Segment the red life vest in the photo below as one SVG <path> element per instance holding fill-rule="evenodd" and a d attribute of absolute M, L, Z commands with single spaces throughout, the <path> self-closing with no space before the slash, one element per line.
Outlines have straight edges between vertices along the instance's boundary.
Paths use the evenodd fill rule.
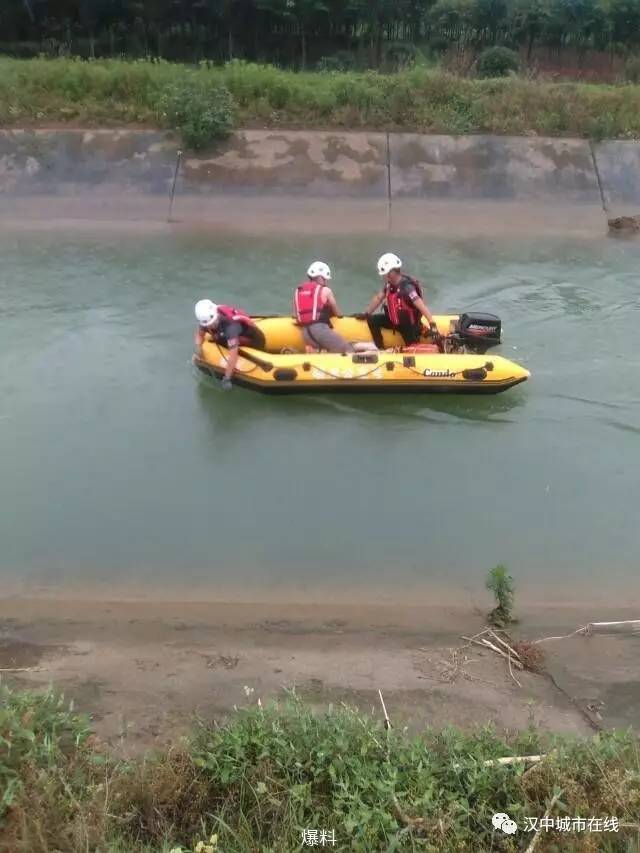
<path fill-rule="evenodd" d="M 325 285 L 321 285 L 311 280 L 307 280 L 298 285 L 295 291 L 294 298 L 294 303 L 297 321 L 300 325 L 304 326 L 319 322 L 329 324 L 330 312 L 326 301 L 322 297 L 322 292 Z"/>
<path fill-rule="evenodd" d="M 222 305 L 218 305 L 218 312 L 220 319 L 216 329 L 212 333 L 214 338 L 223 345 L 227 345 L 227 339 L 226 330 L 229 324 L 234 323 L 240 323 L 243 327 L 243 331 L 248 331 L 256 328 L 255 323 L 251 317 L 239 309 L 232 306 Z M 239 345 L 254 345 L 254 339 L 251 333 L 247 334 L 242 334 L 239 338 Z"/>
<path fill-rule="evenodd" d="M 419 282 L 415 279 L 409 276 L 403 275 L 399 283 L 395 285 L 386 282 L 384 290 L 387 310 L 389 319 L 394 327 L 402 325 L 416 325 L 420 322 L 421 314 L 410 299 L 405 296 L 402 291 L 403 286 L 409 283 L 415 288 L 420 298 L 422 298 L 422 291 Z"/>
<path fill-rule="evenodd" d="M 218 305 L 218 312 L 225 321 L 230 322 L 240 322 L 253 327 L 255 324 L 251 317 L 235 307 L 224 305 Z"/>

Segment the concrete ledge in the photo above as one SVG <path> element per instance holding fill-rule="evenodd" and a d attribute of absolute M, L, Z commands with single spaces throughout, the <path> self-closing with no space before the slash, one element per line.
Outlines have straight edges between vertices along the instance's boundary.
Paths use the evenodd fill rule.
<path fill-rule="evenodd" d="M 605 198 L 610 207 L 618 208 L 625 205 L 640 207 L 640 141 L 610 140 L 595 145 L 594 149 L 599 172 Z"/>
<path fill-rule="evenodd" d="M 404 197 L 466 199 L 471 198 L 520 200 L 524 199 L 555 200 L 560 197 L 566 201 L 591 204 L 600 204 L 598 186 L 588 142 L 580 140 L 485 136 L 456 137 L 414 134 L 391 134 L 390 139 L 390 182 L 392 199 Z"/>
<path fill-rule="evenodd" d="M 521 233 L 592 235 L 607 233 L 599 183 L 612 211 L 637 213 L 640 205 L 640 142 L 610 141 L 593 147 L 585 140 L 481 136 L 460 137 L 357 132 L 243 131 L 205 155 L 184 155 L 170 218 L 170 199 L 179 145 L 166 133 L 142 130 L 64 130 L 0 131 L 0 218 L 3 228 L 14 222 L 106 222 L 171 224 L 248 233 L 280 230 L 292 233 L 409 232 L 455 236 Z"/>
<path fill-rule="evenodd" d="M 182 190 L 188 194 L 211 192 L 253 194 L 266 192 L 286 195 L 386 197 L 388 186 L 386 133 L 331 133 L 296 131 L 277 132 L 256 130 L 235 133 L 215 154 L 187 157 L 184 162 L 181 183 Z"/>
<path fill-rule="evenodd" d="M 27 195 L 31 194 L 72 195 L 127 189 L 153 194 L 166 194 L 170 188 L 175 168 L 177 144 L 164 133 L 155 131 L 123 130 L 70 130 L 0 131 L 0 195 Z"/>

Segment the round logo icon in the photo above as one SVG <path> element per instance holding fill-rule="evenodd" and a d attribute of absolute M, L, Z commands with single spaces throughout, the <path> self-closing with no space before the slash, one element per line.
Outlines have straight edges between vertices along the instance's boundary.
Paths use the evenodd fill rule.
<path fill-rule="evenodd" d="M 501 829 L 505 834 L 512 835 L 517 831 L 517 823 L 511 819 L 507 813 L 495 813 L 492 818 L 492 824 L 495 829 Z"/>
<path fill-rule="evenodd" d="M 497 813 L 493 815 L 492 820 L 493 827 L 496 829 L 500 829 L 505 821 L 510 819 L 507 813 Z"/>

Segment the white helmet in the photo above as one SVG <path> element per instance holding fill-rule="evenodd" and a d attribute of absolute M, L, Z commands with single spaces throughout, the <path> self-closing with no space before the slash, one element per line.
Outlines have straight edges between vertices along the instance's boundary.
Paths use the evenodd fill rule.
<path fill-rule="evenodd" d="M 307 274 L 311 280 L 317 277 L 322 277 L 327 280 L 331 280 L 331 272 L 330 268 L 326 263 L 319 261 L 315 261 L 308 267 Z"/>
<path fill-rule="evenodd" d="M 209 299 L 204 299 L 197 302 L 195 306 L 195 315 L 199 324 L 203 327 L 208 328 L 214 324 L 218 316 L 218 306 Z"/>
<path fill-rule="evenodd" d="M 378 273 L 381 277 L 387 275 L 391 270 L 400 269 L 402 266 L 402 261 L 398 256 L 392 253 L 385 253 L 378 259 L 377 266 Z"/>

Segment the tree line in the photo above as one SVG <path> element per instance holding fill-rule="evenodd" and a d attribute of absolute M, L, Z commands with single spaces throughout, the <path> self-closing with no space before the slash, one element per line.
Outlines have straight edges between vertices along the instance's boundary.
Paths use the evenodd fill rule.
<path fill-rule="evenodd" d="M 17 56 L 56 55 L 152 57 L 184 61 L 221 61 L 238 58 L 275 63 L 289 67 L 345 70 L 354 67 L 399 67 L 413 60 L 418 52 L 436 54 L 455 49 L 475 51 L 497 43 L 520 50 L 530 57 L 534 48 L 544 47 L 557 52 L 569 47 L 581 53 L 591 50 L 628 54 L 640 49 L 640 0 L 0 0 L 0 51 Z"/>

